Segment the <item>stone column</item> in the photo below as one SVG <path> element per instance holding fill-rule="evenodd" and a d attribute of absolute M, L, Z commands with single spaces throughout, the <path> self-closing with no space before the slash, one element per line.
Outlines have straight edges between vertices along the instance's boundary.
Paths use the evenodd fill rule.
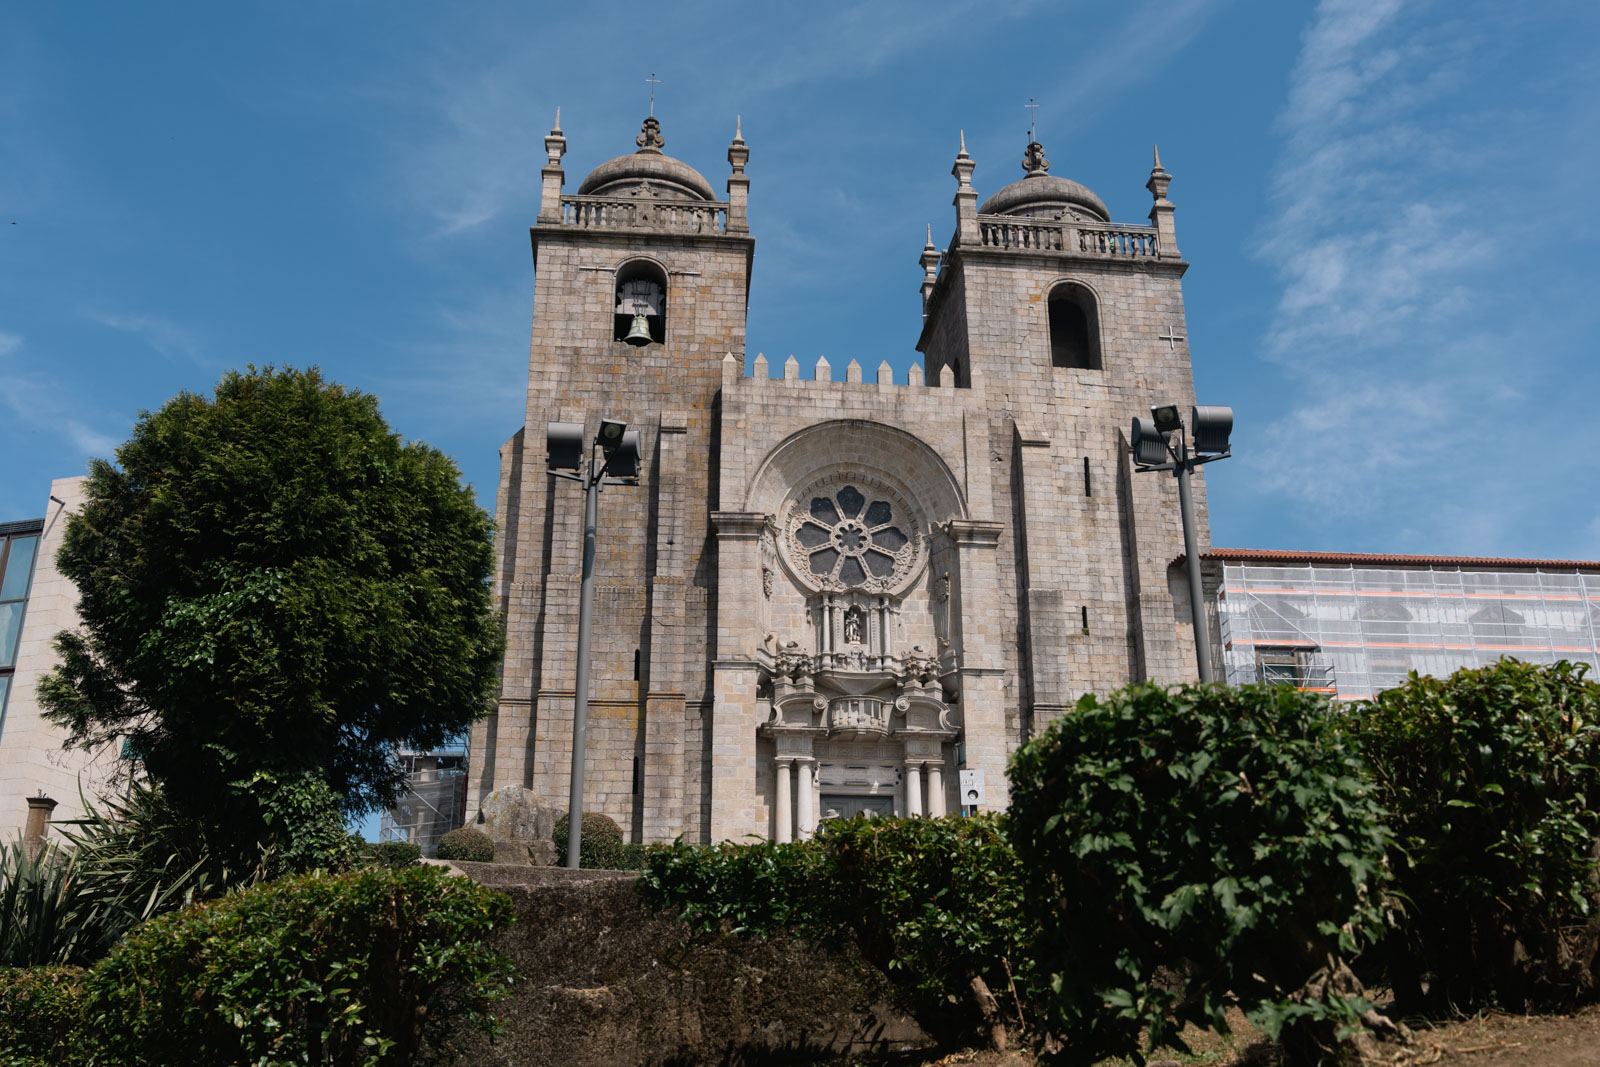
<path fill-rule="evenodd" d="M 747 207 L 750 179 L 744 174 L 750 151 L 742 137 L 742 122 L 736 119 L 736 135 L 728 150 L 727 157 L 732 169 L 727 183 L 728 203 L 726 230 L 730 233 L 748 233 Z"/>
<path fill-rule="evenodd" d="M 813 782 L 813 764 L 811 760 L 797 760 L 798 774 L 798 816 L 799 836 L 802 840 L 812 836 L 816 828 L 815 800 Z"/>
<path fill-rule="evenodd" d="M 937 762 L 927 764 L 928 782 L 928 815 L 933 818 L 943 817 L 946 813 L 945 792 L 942 777 L 942 763 Z"/>
<path fill-rule="evenodd" d="M 44 847 L 46 830 L 50 816 L 57 804 L 55 800 L 41 794 L 26 800 L 28 811 L 24 834 L 24 847 L 29 858 L 35 858 Z"/>
<path fill-rule="evenodd" d="M 906 816 L 911 817 L 922 816 L 922 764 L 908 762 L 905 767 L 906 775 Z"/>
<path fill-rule="evenodd" d="M 1153 167 L 1146 186 L 1153 196 L 1153 206 L 1148 218 L 1158 231 L 1158 255 L 1164 259 L 1181 259 L 1175 236 L 1174 205 L 1166 196 L 1172 177 L 1161 164 L 1158 148 L 1153 151 Z"/>
<path fill-rule="evenodd" d="M 768 825 L 764 796 L 756 795 L 756 734 L 759 723 L 756 703 L 759 675 L 752 653 L 761 644 L 758 539 L 766 518 L 760 513 L 718 512 L 710 516 L 717 539 L 718 588 L 717 609 L 717 657 L 713 665 L 714 704 L 711 724 L 710 762 L 711 802 L 709 841 L 741 840 L 751 834 L 763 834 Z"/>
<path fill-rule="evenodd" d="M 952 520 L 947 527 L 956 552 L 952 605 L 956 612 L 951 626 L 959 653 L 959 694 L 967 756 L 966 767 L 984 770 L 986 783 L 986 810 L 1003 810 L 1009 805 L 1005 775 L 1007 760 L 1004 675 L 1004 644 L 1009 638 L 1002 621 L 999 575 L 995 556 L 1003 525 L 994 521 Z"/>
<path fill-rule="evenodd" d="M 541 170 L 542 187 L 539 220 L 559 223 L 561 217 L 560 195 L 564 182 L 564 173 L 561 162 L 567 146 L 560 126 L 558 108 L 555 124 L 545 140 L 548 162 Z"/>
<path fill-rule="evenodd" d="M 967 247 L 975 247 L 980 244 L 977 217 L 978 195 L 970 180 L 976 165 L 967 152 L 962 131 L 959 151 L 951 172 L 958 180 L 958 189 L 952 202 L 957 210 L 957 230 L 955 243 Z"/>
<path fill-rule="evenodd" d="M 779 843 L 787 843 L 791 841 L 793 827 L 790 800 L 791 789 L 790 760 L 780 758 L 776 763 L 775 833 L 774 840 Z"/>

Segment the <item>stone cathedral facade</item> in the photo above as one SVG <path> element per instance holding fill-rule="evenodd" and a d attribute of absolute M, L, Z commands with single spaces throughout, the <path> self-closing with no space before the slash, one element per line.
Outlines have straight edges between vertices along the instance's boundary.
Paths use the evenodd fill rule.
<path fill-rule="evenodd" d="M 641 484 L 601 493 L 585 809 L 609 813 L 635 841 L 793 838 L 814 831 L 819 819 L 865 811 L 908 815 L 956 811 L 960 769 L 983 771 L 984 807 L 1004 807 L 1008 754 L 1081 695 L 1144 679 L 1175 682 L 1195 676 L 1187 597 L 1168 569 L 1183 550 L 1172 477 L 1132 474 L 1126 428 L 1156 402 L 1194 402 L 1173 210 L 1159 156 L 1146 184 L 1153 198 L 1148 224 L 1116 224 L 1093 191 L 1052 173 L 1040 144 L 1028 144 L 1021 178 L 982 199 L 964 143 L 954 162 L 954 232 L 942 253 L 931 240 L 919 251 L 922 365 L 897 382 L 888 365 L 800 368 L 791 356 L 776 378 L 760 356 L 746 376 L 745 327 L 755 241 L 747 221 L 749 148 L 736 133 L 723 200 L 694 168 L 669 156 L 652 117 L 630 153 L 601 164 L 567 194 L 562 130 L 550 131 L 533 250 L 536 282 L 525 425 L 502 447 L 496 592 L 508 622 L 508 644 L 499 709 L 472 732 L 469 815 L 493 789 L 522 785 L 563 808 L 569 785 L 583 490 L 546 472 L 545 424 L 620 419 L 642 432 Z M 1197 479 L 1198 516 L 1205 531 L 1204 485 Z"/>

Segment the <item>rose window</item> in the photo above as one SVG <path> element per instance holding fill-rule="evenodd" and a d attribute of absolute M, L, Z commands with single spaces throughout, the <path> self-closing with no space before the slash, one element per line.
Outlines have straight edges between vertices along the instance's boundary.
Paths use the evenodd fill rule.
<path fill-rule="evenodd" d="M 836 490 L 812 495 L 792 527 L 796 560 L 811 581 L 828 588 L 882 588 L 909 571 L 915 554 L 909 516 L 897 513 L 897 504 L 876 494 L 870 497 L 854 485 L 844 485 Z"/>

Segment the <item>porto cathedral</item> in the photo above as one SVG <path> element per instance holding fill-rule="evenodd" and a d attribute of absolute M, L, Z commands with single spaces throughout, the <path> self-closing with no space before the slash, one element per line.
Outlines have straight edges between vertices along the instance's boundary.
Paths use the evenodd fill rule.
<path fill-rule="evenodd" d="M 568 191 L 560 124 L 546 136 L 540 211 L 531 231 L 535 290 L 524 425 L 502 446 L 495 590 L 509 639 L 498 708 L 472 732 L 468 819 L 493 790 L 519 785 L 564 808 L 570 780 L 584 490 L 548 472 L 546 424 L 582 422 L 591 441 L 604 417 L 641 433 L 640 482 L 601 493 L 584 807 L 613 817 L 632 841 L 797 840 L 824 820 L 862 811 L 910 816 L 1005 806 L 1007 757 L 1082 695 L 1146 679 L 1169 683 L 1194 677 L 1187 588 L 1172 567 L 1182 551 L 1174 478 L 1132 475 L 1127 427 L 1157 403 L 1194 403 L 1181 282 L 1185 271 L 1159 154 L 1145 184 L 1153 200 L 1147 223 L 1115 223 L 1094 191 L 1054 173 L 1038 141 L 1026 145 L 1020 178 L 983 197 L 964 140 L 954 160 L 954 227 L 946 247 L 907 248 L 919 266 L 921 362 L 899 381 L 888 364 L 746 366 L 745 333 L 755 238 L 748 224 L 750 148 L 734 134 L 723 198 L 697 169 L 667 154 L 660 124 L 648 118 L 635 150 L 602 163 Z M 1203 478 L 1195 494 L 1203 549 L 1207 542 Z"/>

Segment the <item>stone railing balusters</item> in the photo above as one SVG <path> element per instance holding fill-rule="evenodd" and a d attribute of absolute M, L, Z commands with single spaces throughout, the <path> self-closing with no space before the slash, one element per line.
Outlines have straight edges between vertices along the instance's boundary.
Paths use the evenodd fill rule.
<path fill-rule="evenodd" d="M 1022 252 L 1042 251 L 1049 252 L 1071 251 L 1079 254 L 1131 258 L 1154 257 L 1159 255 L 1156 227 L 1146 226 L 1086 223 L 992 215 L 984 215 L 977 218 L 981 247 Z"/>
<path fill-rule="evenodd" d="M 561 196 L 561 217 L 563 224 L 588 229 L 661 229 L 679 232 L 714 234 L 725 233 L 728 204 L 724 202 L 657 200 L 624 197 L 572 196 Z"/>

